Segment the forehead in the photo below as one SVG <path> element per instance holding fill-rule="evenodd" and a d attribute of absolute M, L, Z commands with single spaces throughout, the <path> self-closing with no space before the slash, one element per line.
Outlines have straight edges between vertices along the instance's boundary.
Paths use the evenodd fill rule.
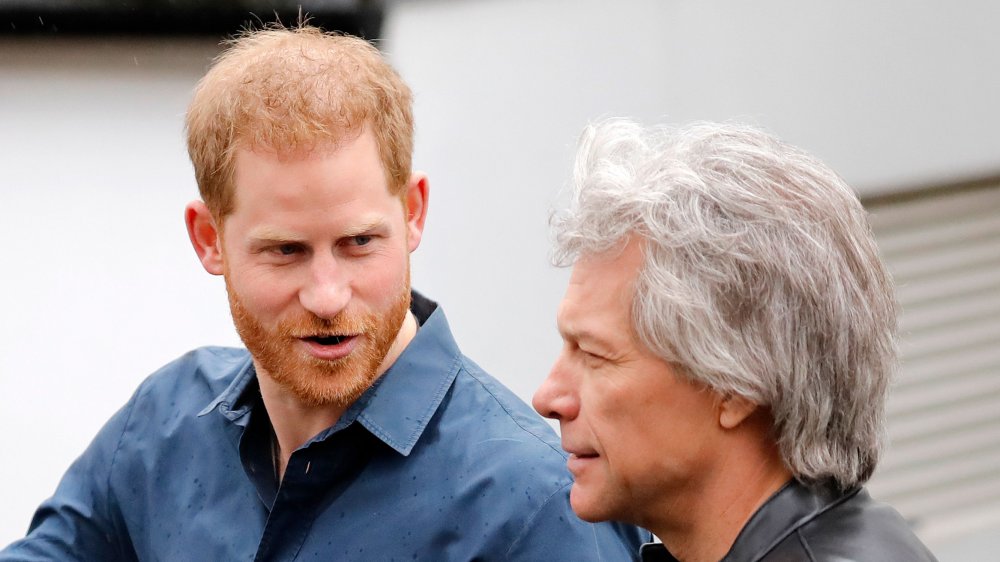
<path fill-rule="evenodd" d="M 577 333 L 612 332 L 630 334 L 630 315 L 634 292 L 634 285 L 643 260 L 642 242 L 639 237 L 633 236 L 617 248 L 608 252 L 581 256 L 574 265 L 565 297 L 560 307 L 558 318 L 560 329 L 571 334 Z"/>
<path fill-rule="evenodd" d="M 329 143 L 294 151 L 278 151 L 264 147 L 239 147 L 234 155 L 234 215 L 248 211 L 269 215 L 285 210 L 323 212 L 347 210 L 347 206 L 364 201 L 379 201 L 390 196 L 388 185 L 374 136 L 366 130 L 359 135 L 335 144 Z"/>
<path fill-rule="evenodd" d="M 351 172 L 363 173 L 377 176 L 384 181 L 385 177 L 376 136 L 366 127 L 338 138 L 323 139 L 307 142 L 296 142 L 291 146 L 262 144 L 245 141 L 237 143 L 233 155 L 234 183 L 238 186 L 252 181 L 260 171 L 268 169 L 280 169 L 283 173 L 304 167 L 327 167 L 327 173 L 333 172 L 336 176 Z"/>

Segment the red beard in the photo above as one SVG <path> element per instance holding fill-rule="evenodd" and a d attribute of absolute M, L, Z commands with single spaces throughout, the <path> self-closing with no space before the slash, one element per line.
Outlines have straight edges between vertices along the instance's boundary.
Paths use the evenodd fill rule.
<path fill-rule="evenodd" d="M 399 332 L 410 305 L 410 293 L 407 280 L 385 315 L 372 314 L 351 316 L 342 313 L 332 319 L 322 319 L 306 311 L 293 317 L 284 319 L 273 329 L 266 328 L 246 307 L 227 280 L 226 284 L 232 316 L 238 333 L 255 360 L 257 366 L 273 380 L 309 406 L 333 405 L 345 408 L 358 399 L 380 375 L 379 368 Z M 307 354 L 300 348 L 300 336 L 331 334 L 359 334 L 358 344 L 348 356 L 335 360 L 320 359 Z"/>

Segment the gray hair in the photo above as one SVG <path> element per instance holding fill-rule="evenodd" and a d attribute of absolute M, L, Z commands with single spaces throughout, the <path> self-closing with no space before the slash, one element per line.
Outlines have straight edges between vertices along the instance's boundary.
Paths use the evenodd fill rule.
<path fill-rule="evenodd" d="M 646 128 L 627 120 L 612 120 L 587 127 L 580 142 L 569 209 L 553 215 L 557 265 L 569 265 L 581 256 L 620 249 L 631 235 L 642 236 L 644 261 L 636 278 L 631 315 L 634 332 L 645 346 L 690 378 L 724 394 L 743 396 L 770 409 L 775 440 L 785 463 L 798 480 L 808 484 L 834 482 L 844 490 L 866 481 L 875 469 L 885 437 L 884 402 L 897 365 L 897 308 L 892 281 L 881 260 L 865 211 L 852 190 L 836 173 L 815 158 L 759 130 L 745 125 L 698 123 L 681 128 Z"/>

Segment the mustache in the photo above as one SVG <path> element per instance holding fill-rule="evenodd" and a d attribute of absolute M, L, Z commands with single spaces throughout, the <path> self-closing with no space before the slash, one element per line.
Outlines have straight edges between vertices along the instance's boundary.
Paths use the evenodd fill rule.
<path fill-rule="evenodd" d="M 322 318 L 308 312 L 304 312 L 280 321 L 275 330 L 278 336 L 290 338 L 348 336 L 371 332 L 372 328 L 370 319 L 361 316 L 351 315 L 343 312 L 332 318 Z"/>

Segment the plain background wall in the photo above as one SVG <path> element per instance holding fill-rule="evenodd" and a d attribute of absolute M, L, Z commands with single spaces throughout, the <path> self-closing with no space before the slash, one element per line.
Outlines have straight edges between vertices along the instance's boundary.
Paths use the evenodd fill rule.
<path fill-rule="evenodd" d="M 863 193 L 1000 171 L 1000 33 L 1000 6 L 987 0 L 961 3 L 857 2 L 817 5 L 787 1 L 704 3 L 695 1 L 489 0 L 458 2 L 413 0 L 391 4 L 382 46 L 415 91 L 417 125 L 416 167 L 430 172 L 431 196 L 427 233 L 413 260 L 414 285 L 444 306 L 463 350 L 528 400 L 560 348 L 553 319 L 568 273 L 548 265 L 547 216 L 569 174 L 575 140 L 585 122 L 601 115 L 629 115 L 645 121 L 750 120 L 823 157 Z M 146 375 L 192 347 L 209 344 L 236 345 L 221 280 L 205 274 L 191 252 L 182 223 L 182 206 L 197 194 L 183 142 L 182 116 L 192 88 L 216 50 L 214 40 L 183 41 L 0 39 L 0 239 L 6 242 L 0 264 L 0 496 L 0 546 L 23 534 L 35 506 L 52 492 L 60 475 Z"/>

